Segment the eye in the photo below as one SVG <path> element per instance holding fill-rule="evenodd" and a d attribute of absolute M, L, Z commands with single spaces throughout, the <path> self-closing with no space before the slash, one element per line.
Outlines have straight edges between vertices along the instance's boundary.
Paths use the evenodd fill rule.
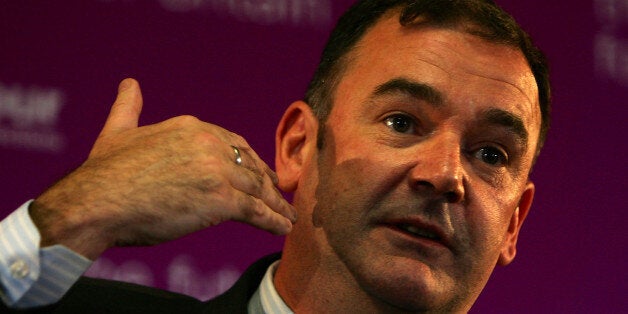
<path fill-rule="evenodd" d="M 402 114 L 395 114 L 385 118 L 384 122 L 387 126 L 397 132 L 402 133 L 410 134 L 416 132 L 415 128 L 416 124 L 414 120 L 410 116 Z"/>
<path fill-rule="evenodd" d="M 487 164 L 494 166 L 503 166 L 508 162 L 508 158 L 506 154 L 501 150 L 497 148 L 493 147 L 482 147 L 474 153 L 474 157 L 478 159 Z"/>

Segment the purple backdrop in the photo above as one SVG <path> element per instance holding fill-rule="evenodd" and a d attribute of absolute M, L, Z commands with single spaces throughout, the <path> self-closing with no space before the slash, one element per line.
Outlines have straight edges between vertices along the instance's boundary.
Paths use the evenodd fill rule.
<path fill-rule="evenodd" d="M 72 1 L 1 1 L 0 8 L 0 210 L 2 218 L 85 160 L 87 154 L 106 117 L 119 80 L 129 76 L 137 78 L 142 86 L 145 103 L 141 124 L 154 123 L 176 115 L 191 114 L 243 135 L 267 163 L 274 163 L 274 129 L 283 111 L 291 101 L 301 98 L 331 26 L 351 0 L 76 0 Z M 554 86 L 554 120 L 547 144 L 532 176 L 538 187 L 533 209 L 523 229 L 517 258 L 511 266 L 498 268 L 472 312 L 580 312 L 628 312 L 625 266 L 626 218 L 621 201 L 625 186 L 625 105 L 628 88 L 628 0 L 528 0 L 498 0 L 533 36 L 551 60 Z M 247 265 L 262 255 L 281 249 L 282 239 L 240 224 L 228 223 L 158 247 L 112 249 L 90 269 L 89 274 L 149 284 L 206 298 L 224 290 Z"/>

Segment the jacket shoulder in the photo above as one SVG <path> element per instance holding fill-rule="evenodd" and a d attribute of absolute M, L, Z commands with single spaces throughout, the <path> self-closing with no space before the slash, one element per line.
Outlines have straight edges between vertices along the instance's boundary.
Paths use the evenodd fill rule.
<path fill-rule="evenodd" d="M 269 266 L 274 262 L 281 258 L 281 253 L 275 253 L 261 258 L 249 267 L 245 271 L 235 284 L 228 290 L 224 293 L 211 300 L 205 302 L 204 313 L 247 313 L 249 301 L 259 286 Z"/>
<path fill-rule="evenodd" d="M 203 303 L 192 297 L 163 290 L 124 282 L 86 277 L 81 277 L 59 302 L 49 306 L 22 311 L 12 310 L 7 313 L 191 313 L 200 312 Z"/>

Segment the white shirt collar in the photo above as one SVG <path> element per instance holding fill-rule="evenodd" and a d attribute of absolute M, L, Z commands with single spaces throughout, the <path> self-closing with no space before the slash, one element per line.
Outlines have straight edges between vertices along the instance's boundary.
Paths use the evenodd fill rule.
<path fill-rule="evenodd" d="M 249 308 L 249 314 L 252 314 L 259 311 L 259 306 L 253 306 L 254 303 L 260 303 L 264 314 L 293 314 L 293 312 L 285 303 L 276 290 L 273 282 L 274 274 L 280 262 L 280 259 L 269 266 L 258 289 L 250 301 Z"/>

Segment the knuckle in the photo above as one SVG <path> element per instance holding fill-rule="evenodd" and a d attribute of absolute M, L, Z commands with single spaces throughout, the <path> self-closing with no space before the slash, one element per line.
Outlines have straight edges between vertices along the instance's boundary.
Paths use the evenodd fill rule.
<path fill-rule="evenodd" d="M 248 142 L 245 139 L 245 138 L 238 134 L 231 132 L 231 137 L 235 144 L 234 145 L 239 147 L 240 148 L 245 151 L 247 151 L 250 149 L 249 146 Z"/>
<path fill-rule="evenodd" d="M 167 120 L 167 122 L 176 128 L 188 127 L 196 124 L 200 122 L 200 120 L 194 116 L 190 115 L 181 115 Z"/>
<path fill-rule="evenodd" d="M 200 131 L 201 132 L 195 132 L 193 135 L 192 139 L 195 145 L 199 147 L 213 147 L 217 144 L 221 142 L 219 138 L 218 138 L 213 134 L 208 132 L 204 132 Z"/>
<path fill-rule="evenodd" d="M 210 154 L 201 154 L 199 161 L 201 170 L 206 173 L 211 173 L 217 176 L 224 168 L 224 161 L 216 155 Z"/>
<path fill-rule="evenodd" d="M 261 202 L 256 199 L 252 197 L 244 197 L 242 203 L 241 209 L 245 220 L 249 221 L 255 218 L 255 217 L 263 215 L 264 211 L 263 211 Z"/>
<path fill-rule="evenodd" d="M 194 124 L 199 122 L 200 120 L 194 116 L 190 115 L 182 115 L 175 118 L 181 122 L 179 123 L 188 124 Z"/>

